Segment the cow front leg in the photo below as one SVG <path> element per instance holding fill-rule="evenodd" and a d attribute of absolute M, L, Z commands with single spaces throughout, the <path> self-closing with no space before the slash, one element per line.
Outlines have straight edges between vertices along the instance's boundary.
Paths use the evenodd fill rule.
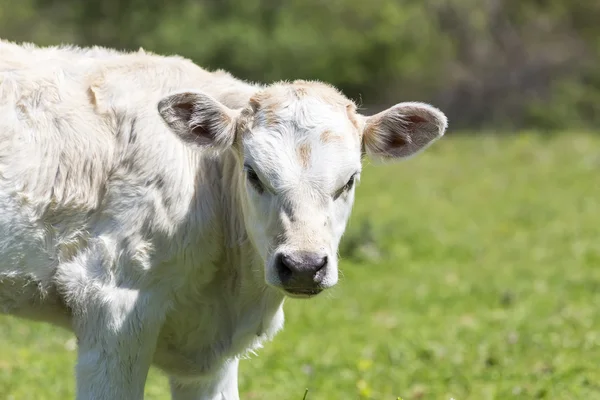
<path fill-rule="evenodd" d="M 137 400 L 143 399 L 145 382 L 152 360 L 160 327 L 160 314 L 161 304 L 150 301 L 150 297 L 134 290 L 111 288 L 110 292 L 104 293 L 101 300 L 86 306 L 84 311 L 75 318 L 75 330 L 78 340 L 78 355 L 76 369 L 76 400 L 114 400 L 118 399 Z"/>
<path fill-rule="evenodd" d="M 238 359 L 228 361 L 214 376 L 200 378 L 191 382 L 186 380 L 184 381 L 179 380 L 175 377 L 170 377 L 170 383 L 172 398 L 174 400 L 239 400 L 238 383 L 238 367 L 239 363 Z"/>

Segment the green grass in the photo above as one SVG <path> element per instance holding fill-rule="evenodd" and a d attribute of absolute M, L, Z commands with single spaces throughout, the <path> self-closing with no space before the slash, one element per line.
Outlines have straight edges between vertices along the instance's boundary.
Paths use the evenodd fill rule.
<path fill-rule="evenodd" d="M 526 134 L 511 136 L 448 136 L 426 152 L 402 164 L 366 167 L 359 189 L 355 211 L 343 243 L 342 278 L 337 288 L 311 301 L 287 301 L 286 328 L 253 359 L 242 361 L 240 379 L 242 399 L 302 400 L 307 387 L 306 400 L 345 399 L 503 399 L 600 399 L 600 136 L 571 133 L 549 137 Z M 0 317 L 0 399 L 64 399 L 73 394 L 74 352 L 64 348 L 71 336 L 49 326 Z M 153 369 L 146 388 L 147 399 L 168 399 L 166 379 Z"/>

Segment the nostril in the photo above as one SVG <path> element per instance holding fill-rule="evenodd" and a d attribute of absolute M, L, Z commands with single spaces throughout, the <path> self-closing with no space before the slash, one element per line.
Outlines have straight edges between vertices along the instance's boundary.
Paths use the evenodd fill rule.
<path fill-rule="evenodd" d="M 316 265 L 316 270 L 319 271 L 324 267 L 327 265 L 328 261 L 328 257 L 326 256 L 324 256 Z"/>
<path fill-rule="evenodd" d="M 277 262 L 277 271 L 281 282 L 284 283 L 288 281 L 292 278 L 293 272 L 290 266 L 292 261 L 285 255 L 279 255 Z"/>
<path fill-rule="evenodd" d="M 279 256 L 279 260 L 281 264 L 285 267 L 289 269 L 292 269 L 294 265 L 294 262 L 290 256 L 286 254 L 282 254 Z"/>
<path fill-rule="evenodd" d="M 311 273 L 315 274 L 320 271 L 322 271 L 327 264 L 328 260 L 327 256 L 325 256 L 318 254 L 307 254 L 304 258 L 302 263 L 306 273 Z"/>
<path fill-rule="evenodd" d="M 316 265 L 315 271 L 313 279 L 315 283 L 321 284 L 326 274 L 326 267 L 328 263 L 328 259 L 327 256 L 321 258 L 321 259 Z"/>

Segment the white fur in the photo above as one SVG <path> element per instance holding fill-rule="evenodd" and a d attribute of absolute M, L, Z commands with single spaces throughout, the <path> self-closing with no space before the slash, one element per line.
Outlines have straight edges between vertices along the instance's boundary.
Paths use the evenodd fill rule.
<path fill-rule="evenodd" d="M 273 254 L 282 251 L 324 251 L 329 258 L 323 288 L 337 283 L 337 248 L 352 207 L 354 189 L 332 197 L 360 167 L 364 134 L 394 135 L 393 125 L 366 130 L 387 116 L 379 113 L 376 121 L 356 114 L 352 103 L 327 85 L 307 82 L 281 83 L 267 87 L 245 83 L 222 71 L 211 73 L 180 57 L 163 57 L 142 52 L 127 54 L 101 48 L 85 49 L 66 47 L 43 48 L 0 41 L 0 312 L 45 321 L 71 329 L 78 337 L 77 399 L 141 399 L 149 366 L 153 363 L 169 375 L 174 399 L 238 399 L 237 368 L 240 357 L 257 349 L 283 326 L 283 303 L 285 294 L 273 267 Z M 269 190 L 259 193 L 248 184 L 242 164 L 251 163 Z M 198 126 L 211 117 L 209 138 L 196 143 L 186 126 Z M 191 125 L 185 113 L 169 112 L 182 101 L 193 102 Z M 325 129 L 334 133 L 338 139 L 325 143 L 320 139 Z M 307 157 L 299 158 L 300 146 L 311 148 Z M 428 128 L 426 144 L 443 134 L 443 128 L 433 138 Z M 372 139 L 379 150 L 385 147 L 385 140 Z M 402 126 L 402 134 L 420 135 Z"/>

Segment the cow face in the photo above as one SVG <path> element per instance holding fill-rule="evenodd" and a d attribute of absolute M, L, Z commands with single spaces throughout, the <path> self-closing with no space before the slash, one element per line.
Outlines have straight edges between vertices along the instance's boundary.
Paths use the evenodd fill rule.
<path fill-rule="evenodd" d="M 297 81 L 290 84 L 275 84 L 256 94 L 245 109 L 236 111 L 227 108 L 203 93 L 182 93 L 173 95 L 160 102 L 159 109 L 164 119 L 179 136 L 193 144 L 233 148 L 238 157 L 243 214 L 249 238 L 265 263 L 264 274 L 266 283 L 280 289 L 291 297 L 310 297 L 336 284 L 338 279 L 338 246 L 346 226 L 354 200 L 355 188 L 360 179 L 362 154 L 385 159 L 404 158 L 416 154 L 444 134 L 447 123 L 444 113 L 423 103 L 400 103 L 378 114 L 368 117 L 357 114 L 355 105 L 331 86 L 315 82 Z"/>

